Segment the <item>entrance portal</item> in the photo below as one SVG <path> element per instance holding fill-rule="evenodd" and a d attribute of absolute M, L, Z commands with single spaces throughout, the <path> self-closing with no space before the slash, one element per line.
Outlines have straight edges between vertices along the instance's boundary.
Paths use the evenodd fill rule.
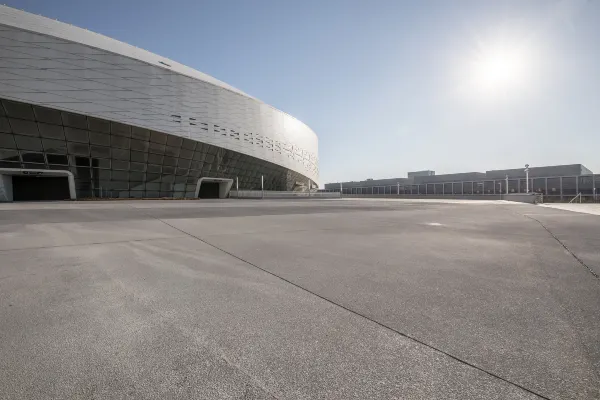
<path fill-rule="evenodd" d="M 200 192 L 199 190 L 198 198 L 219 198 L 219 188 L 220 184 L 217 182 L 203 182 L 200 187 Z"/>
<path fill-rule="evenodd" d="M 13 191 L 13 201 L 55 200 L 65 200 L 70 199 L 69 183 L 67 176 L 58 177 L 30 176 L 23 175 L 12 177 Z"/>
<path fill-rule="evenodd" d="M 203 177 L 198 180 L 196 188 L 195 197 L 198 198 L 226 198 L 228 195 L 230 190 L 233 183 L 233 179 Z"/>

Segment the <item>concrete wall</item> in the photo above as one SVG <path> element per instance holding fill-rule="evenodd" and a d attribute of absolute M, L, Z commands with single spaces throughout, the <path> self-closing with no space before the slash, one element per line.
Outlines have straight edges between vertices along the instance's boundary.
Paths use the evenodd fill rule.
<path fill-rule="evenodd" d="M 13 193 L 12 180 L 12 176 L 8 175 L 4 175 L 0 174 L 0 202 L 9 202 L 13 201 Z"/>

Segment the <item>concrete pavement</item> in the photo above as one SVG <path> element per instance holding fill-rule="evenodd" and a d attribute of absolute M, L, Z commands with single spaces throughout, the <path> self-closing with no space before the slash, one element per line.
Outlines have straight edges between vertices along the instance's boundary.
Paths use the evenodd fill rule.
<path fill-rule="evenodd" d="M 324 399 L 599 399 L 600 362 L 600 282 L 592 272 L 599 271 L 600 217 L 522 204 L 305 200 L 297 201 L 142 201 L 0 204 L 0 398 L 21 399 L 73 398 Z"/>

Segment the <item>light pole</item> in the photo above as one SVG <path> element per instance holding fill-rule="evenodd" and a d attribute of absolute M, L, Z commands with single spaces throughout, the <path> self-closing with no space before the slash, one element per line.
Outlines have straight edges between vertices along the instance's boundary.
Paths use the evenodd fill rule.
<path fill-rule="evenodd" d="M 505 193 L 507 194 L 509 193 L 508 184 L 508 175 L 506 175 L 505 178 L 506 185 L 505 189 Z"/>
<path fill-rule="evenodd" d="M 526 193 L 529 193 L 529 164 L 525 164 L 525 171 L 524 169 L 526 176 Z"/>

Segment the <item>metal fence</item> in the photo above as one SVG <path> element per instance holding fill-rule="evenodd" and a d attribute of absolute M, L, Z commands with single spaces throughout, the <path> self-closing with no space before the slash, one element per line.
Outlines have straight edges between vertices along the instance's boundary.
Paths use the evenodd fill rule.
<path fill-rule="evenodd" d="M 232 198 L 257 199 L 268 198 L 274 199 L 293 198 L 339 198 L 341 197 L 339 192 L 304 192 L 282 191 L 273 191 L 251 190 L 231 190 L 229 197 Z"/>
<path fill-rule="evenodd" d="M 355 195 L 416 195 L 423 196 L 434 195 L 438 196 L 442 195 L 497 195 L 507 193 L 507 179 L 502 179 L 492 180 L 469 181 L 411 184 L 407 185 L 403 184 L 380 186 L 342 187 L 342 194 Z M 529 179 L 529 192 L 537 193 L 543 195 L 544 202 L 567 202 L 581 194 L 581 202 L 600 202 L 600 175 L 583 175 L 577 176 L 542 177 Z M 508 193 L 527 193 L 527 180 L 523 178 L 508 178 Z M 327 190 L 327 192 L 340 192 L 340 188 Z"/>

